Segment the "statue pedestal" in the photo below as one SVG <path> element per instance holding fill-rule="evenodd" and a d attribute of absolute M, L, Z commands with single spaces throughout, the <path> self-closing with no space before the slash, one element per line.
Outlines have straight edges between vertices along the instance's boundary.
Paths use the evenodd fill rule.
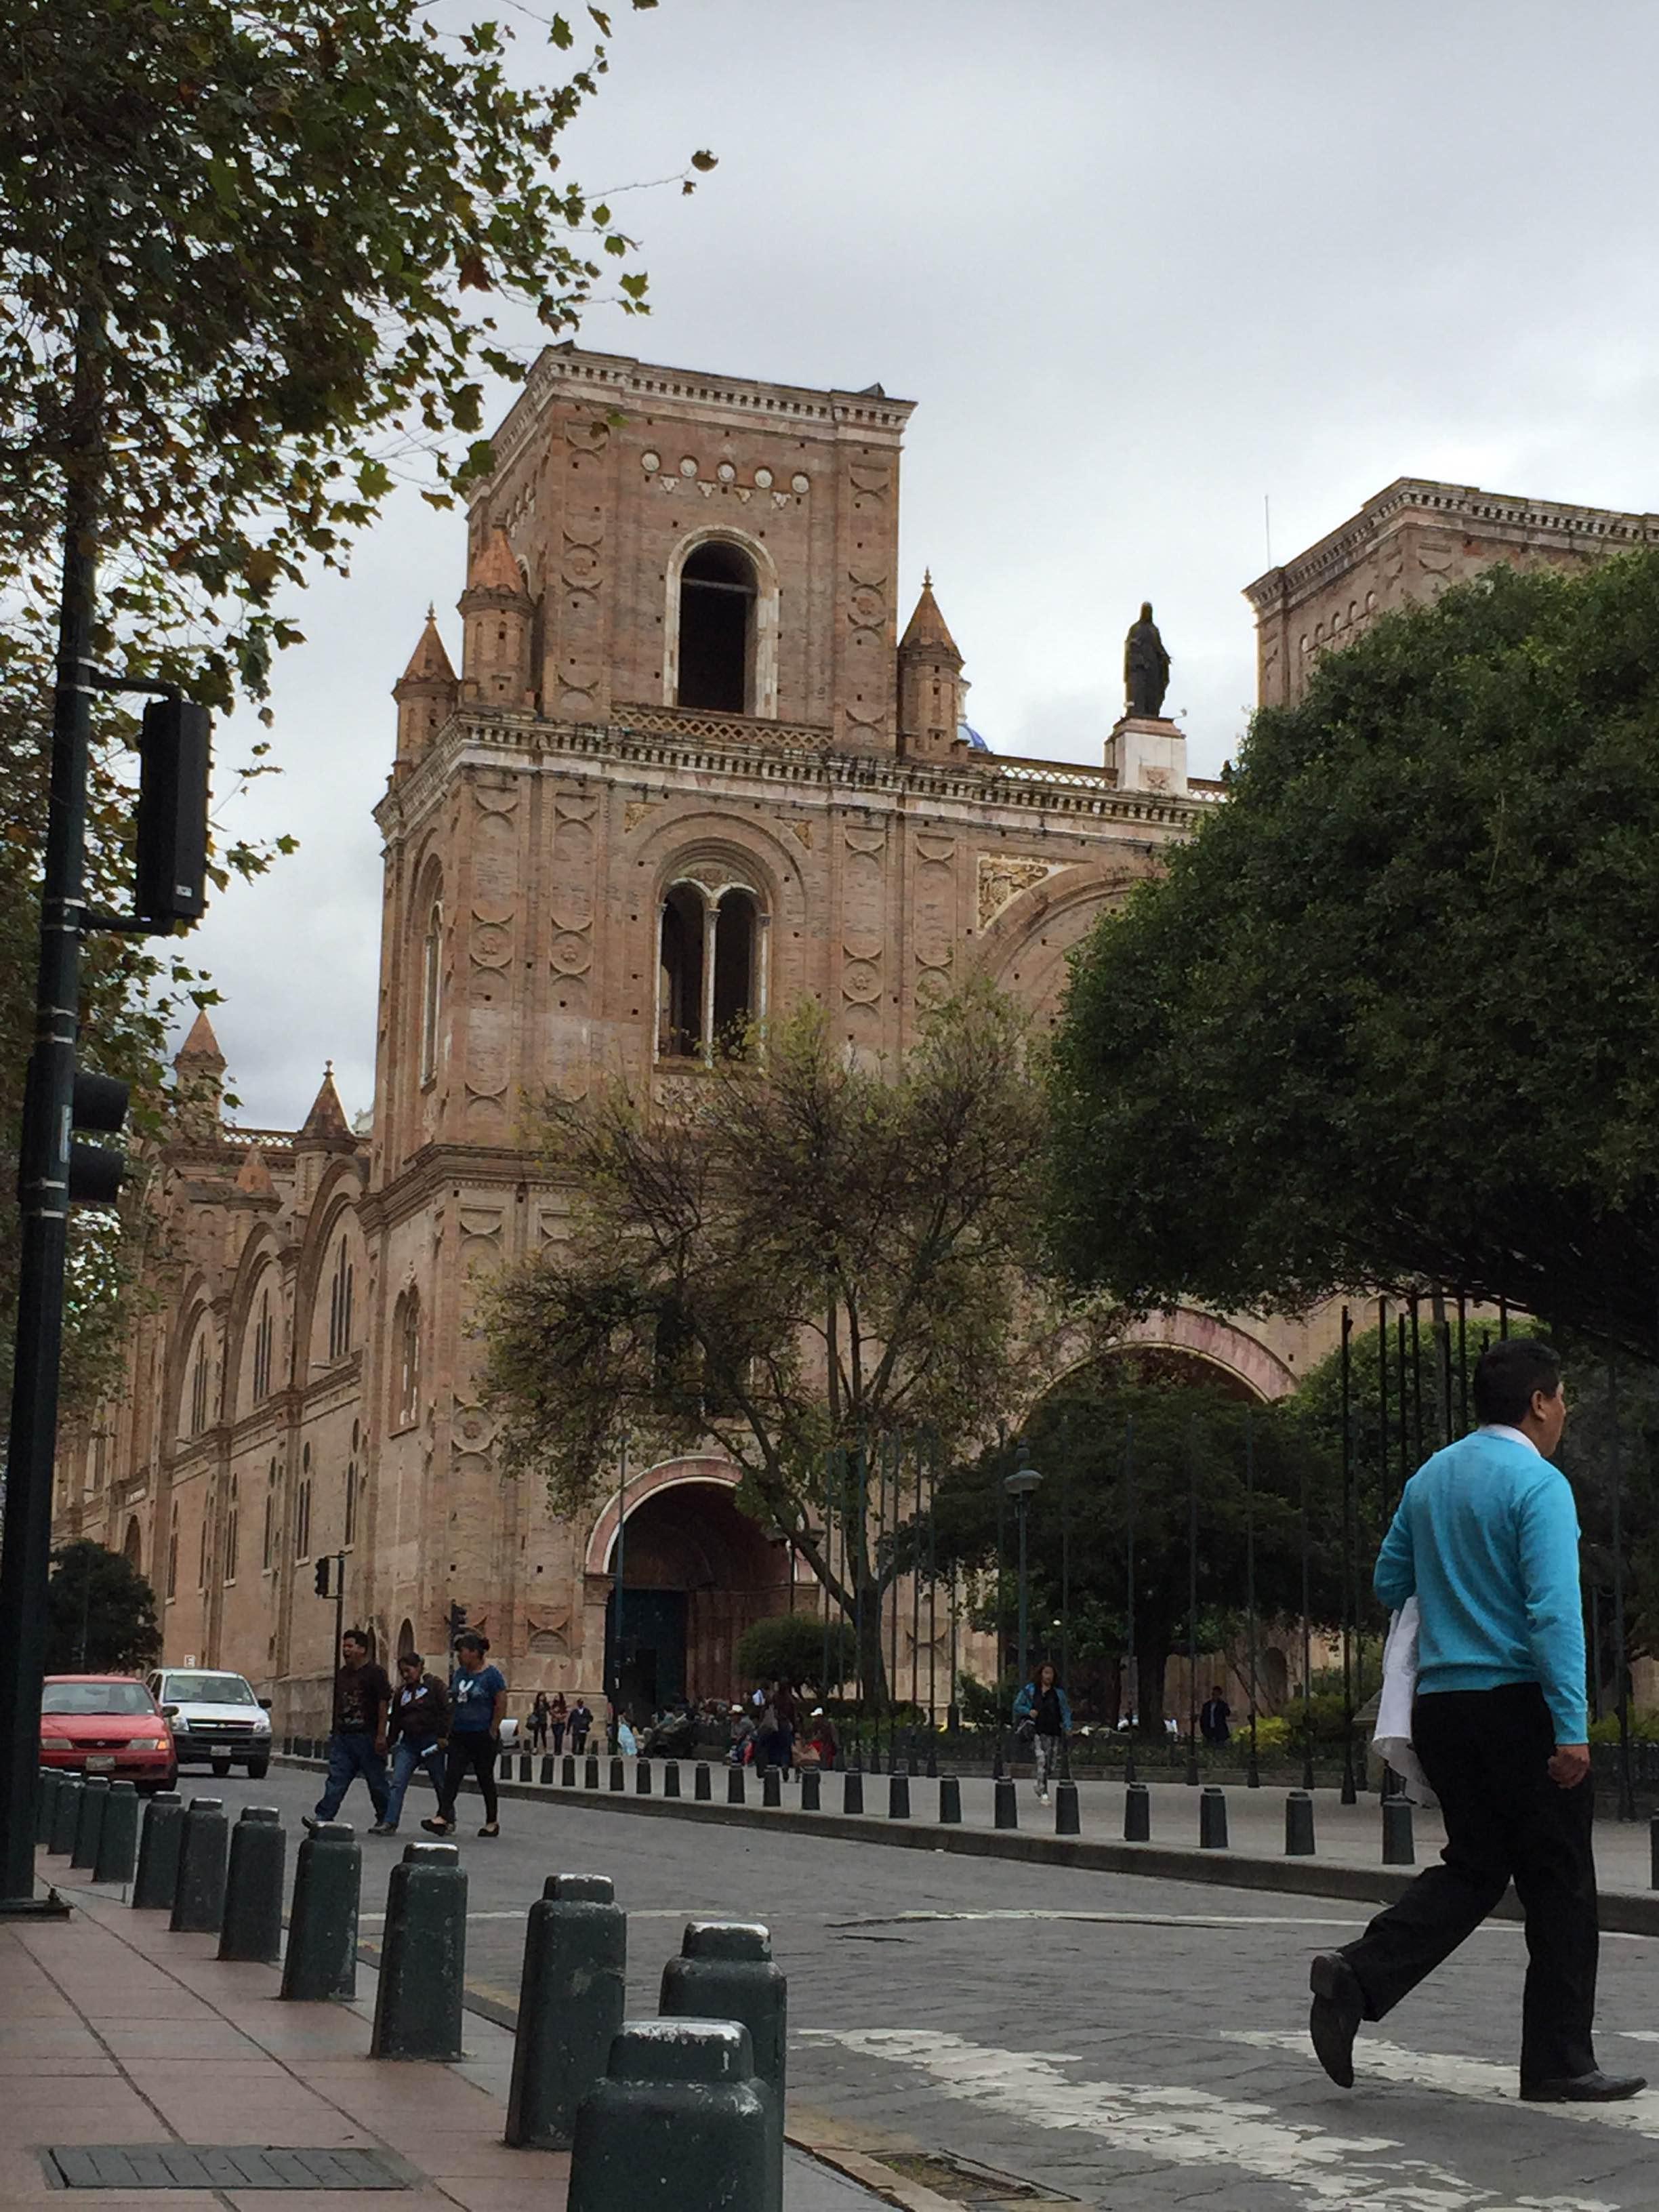
<path fill-rule="evenodd" d="M 1188 793 L 1185 734 L 1177 724 L 1165 718 L 1125 715 L 1115 724 L 1106 742 L 1103 763 L 1115 775 L 1119 790 L 1127 793 L 1184 797 Z"/>

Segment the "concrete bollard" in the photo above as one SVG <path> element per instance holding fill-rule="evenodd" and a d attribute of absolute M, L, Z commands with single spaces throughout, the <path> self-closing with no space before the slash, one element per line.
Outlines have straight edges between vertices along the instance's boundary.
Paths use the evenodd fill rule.
<path fill-rule="evenodd" d="M 145 1807 L 132 1901 L 135 1909 L 171 1909 L 177 1882 L 177 1869 L 185 1811 L 178 1792 L 161 1792 L 152 1796 Z"/>
<path fill-rule="evenodd" d="M 635 1795 L 648 1797 L 652 1793 L 652 1771 L 650 1763 L 641 1759 L 635 1763 Z"/>
<path fill-rule="evenodd" d="M 1218 1785 L 1206 1785 L 1201 1791 L 1200 1804 L 1200 1849 L 1224 1850 L 1229 1847 L 1227 1811 L 1224 1792 Z"/>
<path fill-rule="evenodd" d="M 733 1922 L 692 1922 L 685 1929 L 680 1957 L 667 1961 L 663 1972 L 659 2010 L 664 2018 L 736 2021 L 749 2032 L 755 2075 L 767 2100 L 770 2203 L 781 2205 L 787 2068 L 787 1978 L 772 1960 L 769 1930 L 760 1924 Z"/>
<path fill-rule="evenodd" d="M 1382 1806 L 1382 1863 L 1393 1866 L 1410 1866 L 1415 1863 L 1413 1823 L 1413 1808 L 1410 1802 L 1403 1797 L 1396 1796 L 1383 1800 Z"/>
<path fill-rule="evenodd" d="M 695 1802 L 712 1802 L 712 1777 L 710 1769 L 707 1762 L 699 1761 L 695 1767 L 693 1796 Z"/>
<path fill-rule="evenodd" d="M 678 1799 L 681 1796 L 680 1771 L 678 1761 L 669 1760 L 665 1762 L 663 1771 L 663 1795 L 665 1798 Z"/>
<path fill-rule="evenodd" d="M 57 1770 L 41 1769 L 40 1774 L 36 1808 L 36 1827 L 35 1837 L 37 1846 L 50 1849 L 53 1813 L 57 1796 L 63 1778 Z"/>
<path fill-rule="evenodd" d="M 577 2110 L 584 2096 L 604 2075 L 612 2039 L 621 2028 L 625 2009 L 626 1915 L 614 1902 L 613 1883 L 603 1876 L 564 1875 L 547 1877 L 541 1899 L 531 1906 L 524 1955 L 505 2138 L 510 2146 L 568 2150 L 574 2139 Z"/>
<path fill-rule="evenodd" d="M 1139 1782 L 1128 1784 L 1126 1788 L 1123 1839 L 1129 1842 L 1147 1842 L 1151 1836 L 1149 1785 Z"/>
<path fill-rule="evenodd" d="M 908 1819 L 910 1815 L 909 1780 L 908 1774 L 893 1771 L 889 1775 L 888 1815 L 889 1819 Z"/>
<path fill-rule="evenodd" d="M 762 1802 L 764 1807 L 780 1808 L 781 1803 L 781 1778 L 780 1770 L 769 1765 L 763 1771 L 762 1779 L 763 1796 Z"/>
<path fill-rule="evenodd" d="M 324 1823 L 308 1833 L 300 1845 L 280 1995 L 285 2001 L 308 2002 L 355 1999 L 362 1853 L 354 1828 L 345 1822 Z"/>
<path fill-rule="evenodd" d="M 538 1775 L 538 1782 L 541 1786 L 549 1787 L 553 1785 L 555 1779 L 555 1761 L 552 1753 L 544 1753 L 541 1759 Z"/>
<path fill-rule="evenodd" d="M 119 1780 L 112 1782 L 104 1807 L 94 1875 L 94 1881 L 128 1884 L 133 1880 L 138 1835 L 138 1803 L 136 1788 L 130 1781 Z"/>
<path fill-rule="evenodd" d="M 70 1868 L 90 1869 L 95 1866 L 104 1808 L 109 1789 L 109 1778 L 102 1776 L 87 1778 L 77 1804 L 76 1831 L 70 1855 Z"/>
<path fill-rule="evenodd" d="M 732 1765 L 726 1769 L 726 1801 L 728 1804 L 742 1805 L 745 1801 L 745 1771 L 741 1765 Z"/>
<path fill-rule="evenodd" d="M 560 1785 L 564 1788 L 574 1788 L 577 1784 L 577 1764 L 575 1757 L 571 1754 L 563 1754 L 562 1759 L 560 1772 Z"/>
<path fill-rule="evenodd" d="M 821 1811 L 822 1772 L 817 1767 L 802 1769 L 800 1789 L 800 1809 L 803 1813 Z"/>
<path fill-rule="evenodd" d="M 222 1920 L 228 1857 L 229 1826 L 222 1799 L 192 1797 L 185 1814 L 170 1926 L 173 1932 L 219 1933 Z"/>
<path fill-rule="evenodd" d="M 217 1956 L 221 1960 L 276 1964 L 282 1957 L 286 1840 L 279 1810 L 274 1807 L 245 1808 L 231 1833 L 221 1938 Z"/>
<path fill-rule="evenodd" d="M 1073 1781 L 1062 1779 L 1056 1783 L 1054 1792 L 1055 1809 L 1055 1832 L 1057 1836 L 1072 1837 L 1080 1836 L 1080 1812 L 1077 1784 Z"/>
<path fill-rule="evenodd" d="M 1294 1790 L 1287 1793 L 1285 1803 L 1285 1851 L 1287 1856 L 1313 1856 L 1316 1848 L 1313 1800 L 1310 1793 L 1302 1790 Z"/>
<path fill-rule="evenodd" d="M 1012 1778 L 1003 1777 L 996 1778 L 994 1785 L 994 1826 L 998 1831 L 1012 1831 L 1018 1828 L 1018 1802 L 1015 1782 Z"/>
<path fill-rule="evenodd" d="M 68 1856 L 73 1852 L 78 1819 L 79 1801 L 85 1787 L 82 1777 L 65 1774 L 61 1778 L 53 1812 L 53 1824 L 49 1848 L 52 1855 Z"/>
<path fill-rule="evenodd" d="M 675 2019 L 626 2022 L 612 2042 L 605 2078 L 594 2085 L 577 2112 L 566 2212 L 639 2212 L 647 2206 L 690 2212 L 777 2212 L 778 2198 L 769 2189 L 769 2101 L 755 2078 L 749 2031 L 735 2021 Z"/>
<path fill-rule="evenodd" d="M 624 1792 L 626 1788 L 626 1771 L 624 1760 L 620 1757 L 614 1757 L 610 1760 L 609 1777 L 609 1789 L 613 1793 Z"/>
<path fill-rule="evenodd" d="M 847 1771 L 843 1778 L 843 1814 L 862 1815 L 864 1812 L 863 1774 L 860 1769 Z"/>
<path fill-rule="evenodd" d="M 391 1872 L 385 1932 L 370 2055 L 375 2059 L 451 2061 L 460 2059 L 465 1945 L 467 1881 L 455 1844 L 410 1844 Z"/>
<path fill-rule="evenodd" d="M 962 1821 L 960 1778 L 954 1775 L 945 1775 L 939 1778 L 939 1820 L 941 1825 L 960 1825 Z"/>
<path fill-rule="evenodd" d="M 600 1785 L 600 1763 L 597 1754 L 589 1754 L 585 1758 L 583 1787 L 591 1790 L 598 1790 Z"/>

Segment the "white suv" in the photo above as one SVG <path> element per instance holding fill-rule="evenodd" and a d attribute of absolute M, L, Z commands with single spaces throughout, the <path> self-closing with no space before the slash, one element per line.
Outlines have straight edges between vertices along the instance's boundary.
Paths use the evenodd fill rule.
<path fill-rule="evenodd" d="M 268 1701 L 258 1699 L 249 1683 L 241 1675 L 214 1670 L 167 1668 L 153 1672 L 146 1680 L 172 1728 L 178 1765 L 209 1764 L 215 1777 L 228 1777 L 234 1765 L 245 1766 L 251 1779 L 263 1778 L 268 1771 L 272 1740 Z"/>

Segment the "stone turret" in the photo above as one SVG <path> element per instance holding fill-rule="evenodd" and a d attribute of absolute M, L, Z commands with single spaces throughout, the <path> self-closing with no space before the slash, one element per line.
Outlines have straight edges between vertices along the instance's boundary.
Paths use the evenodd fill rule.
<path fill-rule="evenodd" d="M 295 1201 L 301 1211 L 310 1206 L 331 1157 L 355 1152 L 357 1147 L 333 1080 L 331 1061 L 326 1063 L 321 1085 L 293 1145 L 296 1171 Z"/>
<path fill-rule="evenodd" d="M 221 1138 L 225 1060 L 205 1010 L 199 1011 L 187 1036 L 174 1058 L 176 1114 L 180 1133 L 191 1143 L 217 1145 Z"/>
<path fill-rule="evenodd" d="M 908 757 L 940 759 L 951 757 L 964 714 L 967 685 L 962 676 L 963 659 L 935 599 L 929 572 L 926 573 L 921 596 L 897 650 L 900 749 Z"/>
<path fill-rule="evenodd" d="M 467 586 L 457 604 L 465 621 L 461 697 L 469 703 L 523 709 L 534 705 L 529 666 L 533 605 L 505 532 L 498 526 L 489 530 L 473 562 Z"/>
<path fill-rule="evenodd" d="M 429 606 L 424 629 L 409 665 L 392 690 L 398 707 L 397 748 L 394 776 L 404 775 L 423 757 L 437 732 L 456 708 L 459 686 L 436 624 L 434 609 Z"/>

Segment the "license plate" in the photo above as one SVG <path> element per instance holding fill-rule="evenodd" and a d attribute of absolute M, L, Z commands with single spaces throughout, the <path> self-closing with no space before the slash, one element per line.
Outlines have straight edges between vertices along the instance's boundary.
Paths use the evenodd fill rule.
<path fill-rule="evenodd" d="M 210 1757 L 216 1759 L 228 1759 L 232 1754 L 232 1747 L 229 1744 L 216 1743 L 211 1747 Z"/>
<path fill-rule="evenodd" d="M 89 1772 L 100 1772 L 112 1771 L 116 1762 L 112 1754 L 88 1754 L 85 1762 L 86 1771 Z"/>

